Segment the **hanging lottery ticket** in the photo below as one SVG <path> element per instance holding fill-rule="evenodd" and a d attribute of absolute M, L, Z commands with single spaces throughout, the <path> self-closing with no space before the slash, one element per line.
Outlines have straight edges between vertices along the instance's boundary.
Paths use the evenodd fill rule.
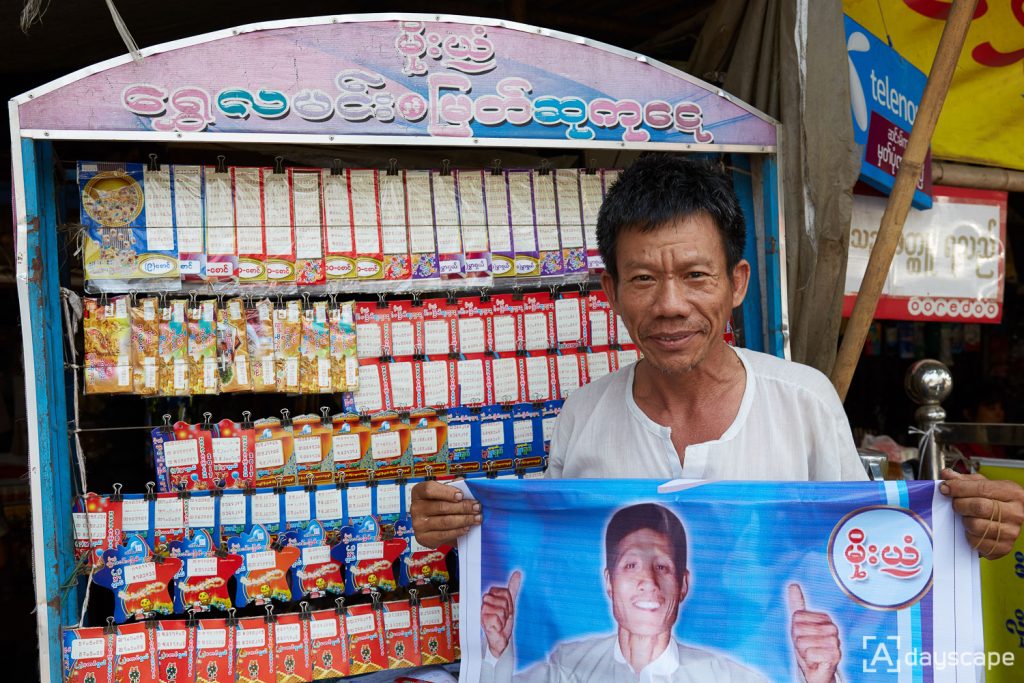
<path fill-rule="evenodd" d="M 234 190 L 235 221 L 238 261 L 236 271 L 236 275 L 240 283 L 254 283 L 265 282 L 267 278 L 266 265 L 266 252 L 263 223 L 264 217 L 263 197 L 260 182 L 260 169 L 251 167 L 231 167 L 230 171 Z"/>

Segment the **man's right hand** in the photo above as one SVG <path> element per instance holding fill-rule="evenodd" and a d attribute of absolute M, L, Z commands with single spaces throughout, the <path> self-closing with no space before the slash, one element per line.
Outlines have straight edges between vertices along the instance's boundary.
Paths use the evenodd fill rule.
<path fill-rule="evenodd" d="M 518 570 L 512 573 L 507 587 L 491 587 L 483 597 L 481 612 L 481 623 L 491 654 L 496 658 L 500 658 L 507 648 L 512 636 L 514 623 L 515 605 L 521 584 L 522 576 Z"/>
<path fill-rule="evenodd" d="M 426 481 L 418 484 L 413 488 L 410 510 L 414 532 L 418 543 L 431 548 L 435 548 L 443 544 L 454 544 L 456 540 L 482 521 L 481 506 L 475 500 L 464 500 L 462 490 L 433 481 Z"/>

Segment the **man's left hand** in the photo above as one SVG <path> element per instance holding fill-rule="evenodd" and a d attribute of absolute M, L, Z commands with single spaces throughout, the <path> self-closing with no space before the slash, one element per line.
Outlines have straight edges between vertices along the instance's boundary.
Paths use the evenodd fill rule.
<path fill-rule="evenodd" d="M 1017 483 L 1005 480 L 999 481 L 990 480 L 980 474 L 962 474 L 946 468 L 940 473 L 943 480 L 939 490 L 953 499 L 953 509 L 962 516 L 968 541 L 982 556 L 992 560 L 1002 557 L 1011 551 L 1021 531 L 1021 525 L 1024 520 L 1024 489 Z"/>
<path fill-rule="evenodd" d="M 838 666 L 841 659 L 841 646 L 837 627 L 827 613 L 807 611 L 803 593 L 799 585 L 794 583 L 788 586 L 788 602 L 791 619 L 791 635 L 796 653 L 798 665 L 806 683 L 832 683 L 835 679 Z"/>

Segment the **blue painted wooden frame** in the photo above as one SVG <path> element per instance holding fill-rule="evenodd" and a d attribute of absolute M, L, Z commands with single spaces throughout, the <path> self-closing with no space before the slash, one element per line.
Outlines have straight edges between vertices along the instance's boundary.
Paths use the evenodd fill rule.
<path fill-rule="evenodd" d="M 45 587 L 46 632 L 38 635 L 48 641 L 48 661 L 40 661 L 42 680 L 62 681 L 62 626 L 75 623 L 77 615 L 77 591 L 72 587 L 65 592 L 61 587 L 70 581 L 74 566 L 72 522 L 69 512 L 72 504 L 71 450 L 68 430 L 67 387 L 64 360 L 56 211 L 56 192 L 52 143 L 21 140 L 21 146 L 27 226 L 26 241 L 26 276 L 24 286 L 27 290 L 28 306 L 22 310 L 22 324 L 30 326 L 32 339 L 31 366 L 26 369 L 34 388 L 36 425 L 28 428 L 36 430 L 38 439 L 38 468 L 30 473 L 30 486 L 36 489 L 43 504 L 37 512 L 42 518 L 42 566 L 35 566 L 34 571 L 43 575 Z"/>
<path fill-rule="evenodd" d="M 760 246 L 758 239 L 755 219 L 753 182 L 750 159 L 745 155 L 735 154 L 729 159 L 733 169 L 732 176 L 734 186 L 746 224 L 746 240 L 743 257 L 750 265 L 751 272 L 746 296 L 740 308 L 742 318 L 743 334 L 742 339 L 744 347 L 756 351 L 767 352 L 768 348 L 764 318 L 765 313 L 762 309 L 762 292 L 759 274 L 759 265 L 758 250 Z"/>
<path fill-rule="evenodd" d="M 787 349 L 787 330 L 788 320 L 785 314 L 788 294 L 782 275 L 785 271 L 782 229 L 778 171 L 778 159 L 774 156 L 764 156 L 762 162 L 762 194 L 765 236 L 764 252 L 765 272 L 765 291 L 767 330 L 767 351 L 779 357 L 785 357 Z"/>

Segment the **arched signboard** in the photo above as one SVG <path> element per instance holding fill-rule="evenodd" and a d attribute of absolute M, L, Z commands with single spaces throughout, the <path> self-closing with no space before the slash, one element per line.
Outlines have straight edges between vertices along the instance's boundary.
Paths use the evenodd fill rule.
<path fill-rule="evenodd" d="M 17 99 L 19 126 L 28 137 L 150 137 L 223 139 L 241 134 L 297 135 L 326 141 L 327 136 L 386 136 L 440 139 L 446 144 L 466 139 L 538 140 L 567 146 L 652 143 L 696 149 L 771 152 L 776 147 L 776 123 L 706 83 L 635 54 L 568 35 L 520 25 L 469 18 L 392 18 L 379 15 L 371 17 L 325 18 L 253 26 L 213 33 L 147 50 L 141 63 L 124 56 L 69 76 Z"/>

